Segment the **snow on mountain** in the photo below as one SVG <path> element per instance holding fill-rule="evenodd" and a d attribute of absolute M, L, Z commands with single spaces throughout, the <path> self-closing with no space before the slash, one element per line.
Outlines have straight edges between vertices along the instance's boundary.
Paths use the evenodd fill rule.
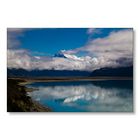
<path fill-rule="evenodd" d="M 54 57 L 67 58 L 67 59 L 77 61 L 77 60 L 82 61 L 86 60 L 84 59 L 88 60 L 92 58 L 88 56 L 82 57 L 78 57 L 75 55 L 69 54 L 62 50 L 63 51 L 61 51 L 58 53 L 54 55 Z"/>
<path fill-rule="evenodd" d="M 55 57 L 66 58 L 66 56 L 61 52 L 57 53 L 53 56 Z"/>

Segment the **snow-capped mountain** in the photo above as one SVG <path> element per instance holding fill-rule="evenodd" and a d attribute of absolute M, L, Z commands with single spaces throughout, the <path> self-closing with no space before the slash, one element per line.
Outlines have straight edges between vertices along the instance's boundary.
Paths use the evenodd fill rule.
<path fill-rule="evenodd" d="M 61 51 L 57 53 L 53 56 L 55 57 L 66 58 L 67 58 L 63 52 Z"/>
<path fill-rule="evenodd" d="M 76 55 L 69 54 L 62 50 L 62 51 L 59 52 L 54 55 L 54 57 L 65 58 L 69 59 L 70 60 L 85 60 L 81 57 L 77 57 Z"/>
<path fill-rule="evenodd" d="M 59 52 L 54 55 L 54 57 L 64 58 L 71 59 L 78 59 L 78 57 L 74 55 L 69 54 L 62 50 L 62 51 Z"/>

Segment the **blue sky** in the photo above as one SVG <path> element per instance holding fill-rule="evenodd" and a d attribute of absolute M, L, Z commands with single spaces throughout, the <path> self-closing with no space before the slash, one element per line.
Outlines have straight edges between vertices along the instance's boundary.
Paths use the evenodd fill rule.
<path fill-rule="evenodd" d="M 45 54 L 43 55 L 49 54 L 47 55 L 52 55 L 56 53 L 61 50 L 65 49 L 66 50 L 72 49 L 80 47 L 85 44 L 88 38 L 88 36 L 86 33 L 86 29 L 63 29 L 59 28 L 61 29 L 37 29 L 25 32 L 23 37 L 20 38 L 22 43 L 21 47 L 24 48 L 28 49 L 32 52 L 37 52 Z"/>
<path fill-rule="evenodd" d="M 73 70 L 86 70 L 91 71 L 105 67 L 123 67 L 132 65 L 133 61 L 133 28 L 9 28 L 8 31 L 7 41 L 8 47 L 8 67 L 13 68 L 36 69 L 40 69 Z M 60 53 L 58 54 L 62 54 L 60 59 L 60 55 L 54 55 Z"/>
<path fill-rule="evenodd" d="M 88 41 L 89 40 L 98 38 L 102 38 L 109 35 L 109 33 L 114 31 L 123 30 L 122 28 L 105 28 L 97 29 L 95 30 L 100 30 L 94 33 L 94 31 L 90 33 L 88 33 L 88 28 L 47 28 L 45 29 L 34 29 L 25 31 L 23 36 L 20 36 L 19 39 L 21 43 L 21 46 L 19 47 L 27 49 L 33 54 L 31 55 L 53 55 L 61 50 L 68 50 L 78 48 L 84 46 Z"/>

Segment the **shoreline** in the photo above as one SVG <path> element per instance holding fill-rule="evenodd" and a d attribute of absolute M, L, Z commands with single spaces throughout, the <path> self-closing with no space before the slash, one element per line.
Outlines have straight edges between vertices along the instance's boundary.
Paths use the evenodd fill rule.
<path fill-rule="evenodd" d="M 7 82 L 7 112 L 50 112 L 53 110 L 49 109 L 51 108 L 45 107 L 36 101 L 34 101 L 28 96 L 27 92 L 31 92 L 37 89 L 30 89 L 25 86 L 26 85 L 21 85 L 20 83 L 25 81 L 21 80 L 13 79 L 8 79 Z"/>
<path fill-rule="evenodd" d="M 12 77 L 14 78 L 9 78 L 7 79 L 19 80 L 23 80 L 23 82 L 20 82 L 20 85 L 24 85 L 29 84 L 35 82 L 65 82 L 80 81 L 98 81 L 113 80 L 133 80 L 133 77 L 55 77 L 51 78 L 53 77 L 49 77 L 41 78 L 43 77 L 38 78 L 34 78 L 18 77 Z"/>
<path fill-rule="evenodd" d="M 89 81 L 89 79 L 93 81 L 97 81 L 112 80 L 133 80 L 133 78 L 131 77 L 125 77 L 120 78 L 118 77 L 114 78 L 112 77 L 104 78 L 106 77 L 94 78 L 95 79 L 89 78 L 69 78 L 52 78 L 48 79 L 44 78 L 41 79 L 37 78 L 19 78 L 15 77 L 17 78 L 8 78 L 7 81 L 7 112 L 52 112 L 52 110 L 48 107 L 46 107 L 42 105 L 38 102 L 33 100 L 29 95 L 28 93 L 31 92 L 35 91 L 33 90 L 38 90 L 38 88 L 36 88 L 28 87 L 27 84 L 30 84 L 34 82 L 62 82 L 79 81 Z"/>

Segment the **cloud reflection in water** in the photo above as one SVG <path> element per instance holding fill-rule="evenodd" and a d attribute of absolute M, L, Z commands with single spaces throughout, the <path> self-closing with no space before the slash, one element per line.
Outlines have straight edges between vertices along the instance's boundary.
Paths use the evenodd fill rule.
<path fill-rule="evenodd" d="M 102 87 L 98 85 L 96 85 L 92 83 L 87 83 L 89 84 L 67 85 L 60 85 L 42 86 L 41 84 L 35 85 L 35 87 L 36 87 L 40 89 L 28 94 L 35 100 L 37 100 L 41 103 L 47 106 L 49 104 L 54 110 L 55 111 L 64 111 L 69 112 L 69 108 L 70 109 L 77 111 L 85 111 L 104 112 L 117 112 L 115 111 L 122 112 L 120 111 L 128 112 L 133 111 L 133 91 L 131 88 L 127 88 L 111 87 Z M 29 85 L 33 87 L 34 87 L 34 85 Z"/>

